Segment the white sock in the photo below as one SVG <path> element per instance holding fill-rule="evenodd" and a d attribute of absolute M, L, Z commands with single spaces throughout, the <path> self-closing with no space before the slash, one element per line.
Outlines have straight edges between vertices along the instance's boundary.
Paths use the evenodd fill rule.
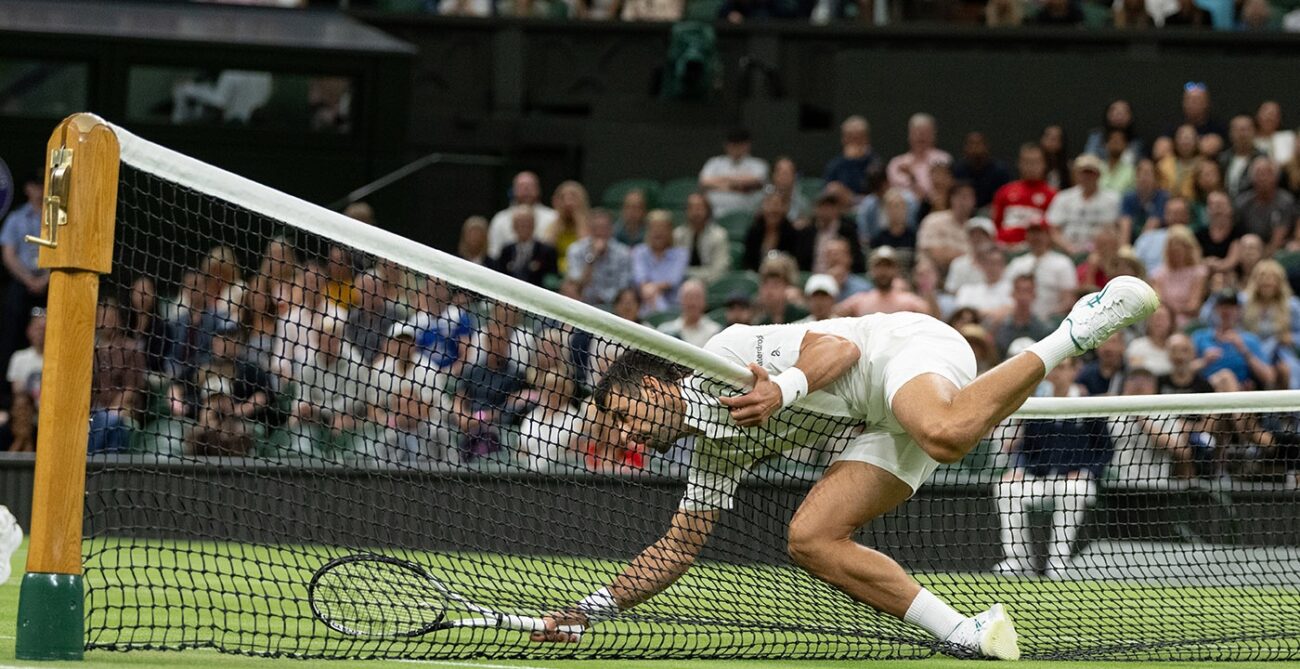
<path fill-rule="evenodd" d="M 1034 354 L 1042 360 L 1048 373 L 1062 361 L 1067 358 L 1077 355 L 1076 347 L 1066 328 L 1064 324 L 1048 336 L 1026 348 L 1025 351 Z"/>
<path fill-rule="evenodd" d="M 903 621 L 922 627 L 940 640 L 945 639 L 963 623 L 967 618 L 958 612 L 923 587 L 909 606 Z"/>

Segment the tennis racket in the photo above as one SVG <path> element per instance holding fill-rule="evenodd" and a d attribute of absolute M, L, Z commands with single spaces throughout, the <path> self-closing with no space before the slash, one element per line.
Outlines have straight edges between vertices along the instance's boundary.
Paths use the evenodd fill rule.
<path fill-rule="evenodd" d="M 313 614 L 329 628 L 351 636 L 386 638 L 420 636 L 434 631 L 465 627 L 505 629 L 529 632 L 545 631 L 545 623 L 541 618 L 501 613 L 474 603 L 449 589 L 422 566 L 405 560 L 374 554 L 355 554 L 331 560 L 316 571 L 308 586 L 308 598 Z M 562 625 L 558 630 L 579 636 L 585 629 L 579 625 Z M 453 617 L 460 612 L 474 617 Z"/>

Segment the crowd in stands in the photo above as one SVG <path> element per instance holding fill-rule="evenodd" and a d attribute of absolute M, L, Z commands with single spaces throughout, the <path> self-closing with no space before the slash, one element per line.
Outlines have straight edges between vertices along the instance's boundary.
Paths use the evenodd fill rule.
<path fill-rule="evenodd" d="M 536 174 L 525 171 L 513 177 L 509 207 L 463 222 L 458 256 L 700 346 L 729 324 L 777 324 L 902 311 L 924 312 L 952 324 L 972 346 L 980 371 L 993 367 L 1052 330 L 1077 299 L 1122 274 L 1146 278 L 1164 303 L 1148 322 L 1117 336 L 1080 364 L 1061 365 L 1037 394 L 1073 396 L 1300 388 L 1300 303 L 1293 286 L 1300 281 L 1300 144 L 1274 101 L 1222 123 L 1203 84 L 1186 84 L 1180 120 L 1158 135 L 1139 135 L 1133 110 L 1122 99 L 1109 105 L 1081 152 L 1072 155 L 1056 125 L 1018 148 L 1014 170 L 977 130 L 966 133 L 956 157 L 938 148 L 938 120 L 919 112 L 907 124 L 908 151 L 888 158 L 874 152 L 868 119 L 856 116 L 843 120 L 840 149 L 813 178 L 787 157 L 760 158 L 747 131 L 733 130 L 695 176 L 665 184 L 638 178 L 611 185 L 595 207 L 581 182 L 564 181 L 547 198 Z M 357 453 L 392 461 L 507 461 L 543 471 L 563 463 L 605 472 L 642 468 L 648 459 L 639 445 L 620 443 L 605 428 L 586 426 L 582 400 L 623 347 L 568 324 L 547 321 L 518 308 L 354 252 L 338 242 L 315 254 L 288 236 L 259 240 L 257 249 L 238 249 L 211 239 L 198 263 L 166 286 L 143 274 L 101 299 L 93 390 L 91 451 L 139 451 L 197 455 L 248 455 L 266 451 L 318 457 Z M 25 203 L 9 215 L 0 234 L 9 280 L 1 307 L 11 328 L 0 328 L 8 381 L 7 442 L 14 451 L 34 449 L 48 277 L 22 236 L 38 233 L 41 185 L 35 176 L 24 180 Z M 1162 455 L 1166 478 L 1265 473 L 1239 461 L 1238 443 L 1277 461 L 1296 479 L 1294 431 L 1253 418 L 1142 424 L 1143 434 L 1115 435 L 1114 448 L 1133 441 Z M 345 213 L 373 225 L 376 212 L 358 202 Z M 1028 437 L 1003 440 L 1023 449 Z"/>

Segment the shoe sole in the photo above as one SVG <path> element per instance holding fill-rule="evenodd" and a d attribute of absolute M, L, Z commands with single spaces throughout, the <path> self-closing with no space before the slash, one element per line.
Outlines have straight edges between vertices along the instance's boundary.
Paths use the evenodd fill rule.
<path fill-rule="evenodd" d="M 980 642 L 980 652 L 987 657 L 1009 661 L 1015 661 L 1020 659 L 1020 651 L 1018 645 L 1018 635 L 1011 620 L 1003 613 L 1002 617 L 992 620 L 986 632 Z"/>

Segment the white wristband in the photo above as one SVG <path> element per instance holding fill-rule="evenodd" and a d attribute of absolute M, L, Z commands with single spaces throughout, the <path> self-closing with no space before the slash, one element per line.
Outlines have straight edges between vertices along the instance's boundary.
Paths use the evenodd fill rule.
<path fill-rule="evenodd" d="M 607 588 L 603 588 L 584 598 L 576 604 L 576 608 L 586 614 L 589 619 L 594 621 L 611 618 L 617 615 L 620 611 L 616 601 Z"/>
<path fill-rule="evenodd" d="M 808 380 L 803 371 L 796 367 L 792 367 L 770 379 L 782 390 L 782 406 L 786 407 L 806 396 L 808 392 Z"/>

